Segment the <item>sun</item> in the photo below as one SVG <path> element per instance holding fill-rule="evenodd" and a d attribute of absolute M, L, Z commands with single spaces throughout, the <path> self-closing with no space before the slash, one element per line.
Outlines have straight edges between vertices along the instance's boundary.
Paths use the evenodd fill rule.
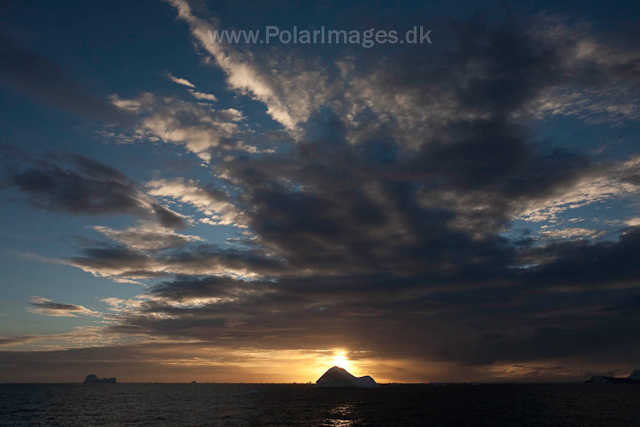
<path fill-rule="evenodd" d="M 345 352 L 339 352 L 334 354 L 332 361 L 334 366 L 337 366 L 344 369 L 347 369 L 349 362 Z"/>

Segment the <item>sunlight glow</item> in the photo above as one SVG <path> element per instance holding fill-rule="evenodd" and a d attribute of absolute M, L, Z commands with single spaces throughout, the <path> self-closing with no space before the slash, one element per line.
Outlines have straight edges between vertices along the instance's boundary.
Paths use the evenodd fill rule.
<path fill-rule="evenodd" d="M 339 352 L 334 354 L 334 356 L 332 360 L 333 364 L 333 366 L 337 366 L 348 370 L 349 361 L 345 353 L 346 352 Z"/>

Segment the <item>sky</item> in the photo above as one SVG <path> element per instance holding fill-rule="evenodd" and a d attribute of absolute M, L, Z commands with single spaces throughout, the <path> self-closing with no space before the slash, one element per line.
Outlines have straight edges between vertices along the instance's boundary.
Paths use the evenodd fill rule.
<path fill-rule="evenodd" d="M 91 373 L 128 382 L 313 382 L 334 364 L 382 382 L 577 382 L 595 375 L 626 375 L 640 367 L 640 55 L 637 2 L 441 2 L 235 1 L 158 0 L 56 3 L 24 0 L 0 5 L 0 382 L 77 382 Z M 342 42 L 291 42 L 286 34 L 345 31 Z M 256 40 L 215 40 L 224 31 L 260 31 Z"/>

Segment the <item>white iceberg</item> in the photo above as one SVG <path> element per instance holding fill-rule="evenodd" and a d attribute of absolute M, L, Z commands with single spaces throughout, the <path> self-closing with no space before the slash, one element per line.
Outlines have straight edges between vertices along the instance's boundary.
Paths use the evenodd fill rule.
<path fill-rule="evenodd" d="M 330 369 L 316 381 L 316 387 L 345 387 L 368 388 L 375 388 L 379 386 L 371 376 L 356 377 L 352 375 L 344 369 L 336 366 L 330 368 Z"/>
<path fill-rule="evenodd" d="M 634 380 L 640 381 L 640 369 L 637 369 L 633 371 L 633 373 L 627 378 Z"/>
<path fill-rule="evenodd" d="M 614 383 L 631 384 L 629 383 L 636 384 L 640 384 L 640 369 L 635 369 L 631 375 L 625 378 L 606 376 L 594 376 L 590 379 L 584 382 L 589 383 Z"/>

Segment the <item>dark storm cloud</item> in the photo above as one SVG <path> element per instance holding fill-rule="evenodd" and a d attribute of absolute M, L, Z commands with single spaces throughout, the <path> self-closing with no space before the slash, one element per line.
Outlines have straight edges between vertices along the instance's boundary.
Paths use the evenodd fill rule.
<path fill-rule="evenodd" d="M 68 262 L 86 271 L 118 280 L 180 275 L 152 287 L 135 302 L 136 309 L 122 314 L 108 327 L 111 332 L 194 339 L 231 348 L 300 349 L 345 347 L 370 351 L 378 357 L 447 362 L 473 366 L 581 356 L 618 363 L 632 363 L 638 335 L 635 306 L 624 299 L 639 286 L 640 272 L 634 261 L 639 252 L 640 232 L 630 229 L 616 241 L 593 244 L 582 241 L 541 246 L 520 237 L 512 241 L 503 235 L 513 218 L 532 206 L 568 193 L 589 176 L 615 176 L 618 164 L 600 164 L 593 158 L 561 150 L 544 150 L 531 128 L 541 102 L 557 90 L 575 87 L 593 89 L 611 84 L 637 85 L 637 61 L 624 56 L 575 55 L 581 40 L 570 31 L 555 38 L 528 25 L 491 27 L 472 23 L 461 34 L 461 44 L 430 57 L 412 50 L 351 71 L 353 79 L 328 109 L 311 116 L 305 127 L 307 138 L 276 154 L 242 155 L 215 166 L 215 171 L 233 183 L 234 191 L 226 194 L 204 184 L 198 196 L 235 205 L 254 239 L 242 249 L 193 244 L 170 251 L 143 250 L 130 245 L 89 248 Z M 127 180 L 110 169 L 80 161 L 77 172 L 45 164 L 12 180 L 35 203 L 52 210 L 93 212 L 93 198 L 68 199 L 67 181 L 93 181 L 118 212 L 136 211 Z M 625 169 L 623 176 L 630 183 L 637 176 Z M 190 184 L 182 180 L 179 194 L 185 194 Z"/>
<path fill-rule="evenodd" d="M 605 302 L 623 300 L 628 290 L 616 288 L 620 278 L 613 282 L 601 282 L 602 289 L 568 293 L 525 284 L 527 277 L 528 273 L 501 278 L 492 276 L 491 282 L 433 286 L 432 278 L 362 277 L 355 276 L 299 278 L 281 278 L 277 282 L 245 281 L 216 277 L 197 279 L 184 278 L 155 286 L 147 294 L 152 300 L 143 304 L 135 314 L 121 319 L 112 329 L 120 333 L 147 334 L 168 337 L 197 339 L 232 347 L 255 346 L 262 348 L 319 348 L 338 345 L 369 350 L 379 357 L 401 357 L 462 363 L 466 365 L 483 365 L 501 362 L 522 362 L 560 357 L 585 356 L 602 357 L 612 348 L 624 348 L 633 353 L 639 332 L 635 324 L 635 315 L 625 307 L 617 308 Z M 630 363 L 633 357 L 618 357 L 616 363 Z M 631 275 L 623 279 L 633 284 L 638 277 Z"/>
<path fill-rule="evenodd" d="M 560 150 L 543 150 L 530 129 L 533 105 L 550 90 L 569 85 L 588 87 L 617 79 L 635 83 L 634 64 L 588 57 L 577 67 L 571 60 L 573 41 L 558 42 L 526 27 L 507 26 L 496 28 L 475 24 L 468 26 L 457 49 L 432 58 L 414 56 L 380 63 L 371 70 L 356 70 L 365 81 L 372 104 L 352 123 L 340 111 L 341 103 L 359 102 L 356 88 L 351 87 L 332 111 L 312 116 L 307 126 L 318 138 L 297 143 L 285 155 L 243 156 L 216 166 L 216 171 L 230 178 L 241 191 L 225 200 L 242 208 L 244 221 L 256 238 L 251 249 L 225 250 L 205 244 L 169 254 L 143 253 L 124 248 L 90 249 L 71 263 L 101 276 L 132 277 L 143 271 L 193 275 L 230 274 L 262 276 L 249 282 L 226 277 L 183 277 L 152 287 L 136 313 L 111 326 L 116 332 L 192 338 L 236 346 L 263 346 L 267 348 L 319 348 L 335 346 L 337 336 L 346 347 L 369 349 L 379 356 L 420 358 L 474 365 L 558 358 L 606 352 L 598 343 L 614 346 L 637 340 L 637 331 L 611 305 L 636 285 L 639 271 L 633 262 L 639 235 L 633 229 L 615 242 L 592 244 L 583 241 L 538 247 L 499 235 L 527 205 L 568 192 L 582 179 L 597 174 L 615 173 L 616 165 L 601 165 L 586 156 Z M 354 126 L 379 125 L 383 114 L 390 118 L 371 135 L 353 143 Z M 410 112 L 388 101 L 401 94 L 414 97 Z M 415 114 L 418 125 L 405 121 L 405 114 Z"/>
<path fill-rule="evenodd" d="M 423 271 L 448 270 L 442 274 L 490 275 L 515 262 L 515 248 L 497 234 L 525 206 L 569 189 L 580 179 L 594 172 L 591 159 L 560 150 L 546 152 L 539 148 L 530 128 L 528 108 L 547 90 L 568 84 L 586 85 L 599 83 L 610 71 L 610 65 L 602 66 L 593 57 L 585 60 L 588 71 L 567 65 L 565 47 L 550 39 L 513 26 L 494 28 L 474 24 L 463 34 L 460 48 L 435 58 L 423 56 L 397 61 L 386 61 L 368 75 L 362 75 L 377 112 L 392 118 L 380 131 L 354 145 L 348 138 L 354 125 L 324 112 L 310 120 L 310 127 L 329 130 L 315 141 L 301 143 L 284 157 L 239 160 L 218 166 L 218 170 L 243 185 L 242 203 L 247 205 L 248 226 L 257 234 L 259 242 L 286 258 L 291 267 L 320 272 L 374 272 L 417 276 Z M 386 102 L 394 94 L 410 94 L 416 99 L 411 111 L 397 111 L 401 107 Z M 403 123 L 402 113 L 427 116 L 424 132 Z M 438 100 L 454 105 L 444 116 L 437 116 Z M 358 126 L 378 120 L 376 114 L 357 118 Z M 415 148 L 411 149 L 401 139 L 409 135 Z M 618 71 L 611 71 L 612 80 Z"/>
<path fill-rule="evenodd" d="M 262 288 L 266 290 L 270 287 L 266 283 L 255 281 L 239 281 L 229 277 L 221 277 L 191 278 L 187 276 L 172 282 L 165 282 L 155 286 L 149 291 L 147 295 L 153 298 L 175 302 L 179 302 L 192 299 L 203 298 L 214 298 L 229 297 L 257 292 Z"/>
<path fill-rule="evenodd" d="M 166 208 L 140 190 L 137 184 L 113 168 L 79 155 L 73 155 L 66 158 L 59 158 L 52 156 L 45 160 L 39 160 L 28 158 L 9 149 L 3 149 L 6 154 L 3 181 L 5 186 L 12 186 L 27 196 L 30 203 L 37 208 L 57 212 L 63 212 L 75 215 L 91 215 L 128 214 L 146 218 L 154 218 L 162 225 L 168 227 L 184 227 L 185 223 L 182 217 Z"/>
<path fill-rule="evenodd" d="M 618 242 L 601 242 L 594 245 L 584 241 L 556 244 L 534 251 L 543 254 L 545 260 L 550 260 L 532 269 L 531 282 L 540 286 L 557 285 L 594 286 L 613 283 L 635 285 L 640 278 L 640 266 L 636 260 L 640 251 L 640 227 L 631 227 L 621 235 Z"/>
<path fill-rule="evenodd" d="M 107 100 L 101 99 L 85 90 L 75 82 L 51 60 L 21 45 L 7 34 L 0 32 L 0 83 L 32 97 L 37 100 L 45 102 L 55 107 L 62 108 L 87 117 L 120 124 L 132 123 L 132 117 L 125 111 L 120 109 Z"/>

